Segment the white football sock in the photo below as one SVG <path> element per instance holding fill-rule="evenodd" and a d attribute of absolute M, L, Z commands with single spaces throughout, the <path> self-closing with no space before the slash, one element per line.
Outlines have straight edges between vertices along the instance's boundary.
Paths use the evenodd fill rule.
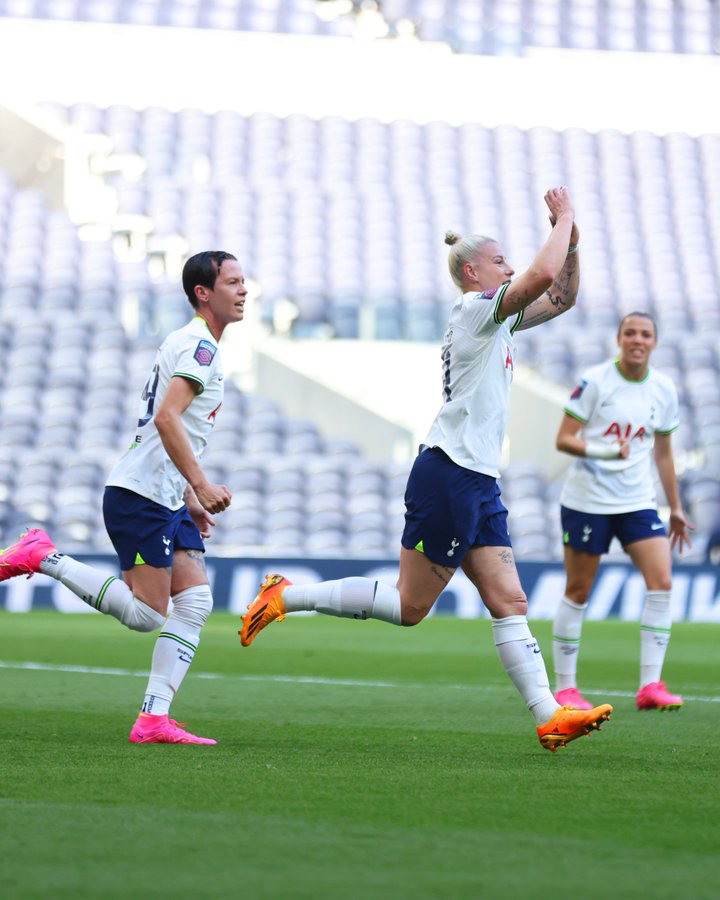
<path fill-rule="evenodd" d="M 166 715 L 173 699 L 192 661 L 199 642 L 200 631 L 175 620 L 171 613 L 157 638 L 153 652 L 151 670 L 141 711 L 154 715 Z"/>
<path fill-rule="evenodd" d="M 111 615 L 132 630 L 148 632 L 164 625 L 165 617 L 134 596 L 128 586 L 122 581 L 115 577 L 106 578 L 91 567 L 61 553 L 55 553 L 43 559 L 40 564 L 40 571 L 58 580 L 87 604 L 105 614 Z"/>
<path fill-rule="evenodd" d="M 553 625 L 553 656 L 556 691 L 576 687 L 576 672 L 583 618 L 588 603 L 579 606 L 564 596 L 558 606 Z"/>
<path fill-rule="evenodd" d="M 208 585 L 199 585 L 187 589 L 173 596 L 173 609 L 156 640 L 153 653 L 151 670 L 142 707 L 143 712 L 154 715 L 166 715 L 173 699 L 192 661 L 200 639 L 200 632 L 212 608 L 212 595 Z"/>
<path fill-rule="evenodd" d="M 397 625 L 401 625 L 401 608 L 399 591 L 394 587 L 372 579 L 357 577 L 350 577 L 343 579 L 302 586 L 290 585 L 283 590 L 282 600 L 287 612 L 306 610 L 313 610 L 324 614 L 364 620 L 370 618 L 378 619 Z"/>
<path fill-rule="evenodd" d="M 548 678 L 541 652 L 536 640 L 532 636 L 525 616 L 516 615 L 498 619 L 492 619 L 492 626 L 497 652 L 502 665 L 526 703 L 537 725 L 547 722 L 559 707 L 550 691 Z"/>
<path fill-rule="evenodd" d="M 672 618 L 670 606 L 671 591 L 647 591 L 641 619 L 640 630 L 641 643 L 640 652 L 640 687 L 660 680 L 662 668 L 671 632 Z"/>

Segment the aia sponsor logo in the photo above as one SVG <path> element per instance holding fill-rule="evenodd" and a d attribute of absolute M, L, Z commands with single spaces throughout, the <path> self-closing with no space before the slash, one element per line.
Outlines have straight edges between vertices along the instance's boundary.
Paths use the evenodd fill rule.
<path fill-rule="evenodd" d="M 644 427 L 640 426 L 633 434 L 633 426 L 629 423 L 622 427 L 619 423 L 613 422 L 608 428 L 603 436 L 609 436 L 613 437 L 617 440 L 623 440 L 628 441 L 638 439 L 643 440 L 646 434 Z"/>

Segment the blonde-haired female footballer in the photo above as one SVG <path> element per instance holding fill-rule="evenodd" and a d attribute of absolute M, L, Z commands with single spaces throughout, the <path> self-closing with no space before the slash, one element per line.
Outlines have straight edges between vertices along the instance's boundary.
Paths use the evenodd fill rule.
<path fill-rule="evenodd" d="M 553 650 L 557 701 L 585 709 L 592 707 L 577 691 L 576 670 L 583 615 L 601 555 L 607 552 L 615 535 L 646 582 L 646 594 L 641 620 L 640 685 L 635 699 L 638 709 L 679 709 L 683 698 L 669 694 L 660 676 L 670 634 L 671 548 L 689 546 L 689 524 L 679 500 L 670 436 L 678 426 L 678 397 L 672 380 L 649 366 L 649 359 L 657 341 L 656 323 L 647 312 L 632 312 L 621 320 L 618 331 L 619 356 L 586 371 L 571 395 L 556 439 L 557 448 L 578 458 L 569 471 L 561 498 L 566 588 L 554 619 Z M 658 515 L 651 461 L 652 455 L 670 508 L 669 541 Z"/>
<path fill-rule="evenodd" d="M 308 610 L 355 619 L 375 618 L 397 625 L 415 625 L 425 617 L 459 566 L 471 579 L 492 616 L 492 629 L 500 661 L 531 711 L 541 744 L 552 751 L 596 727 L 612 712 L 608 704 L 586 712 L 560 706 L 551 694 L 542 655 L 526 621 L 527 604 L 516 569 L 497 480 L 515 358 L 513 332 L 550 320 L 575 305 L 579 276 L 577 238 L 572 202 L 565 187 L 557 187 L 544 194 L 553 228 L 527 271 L 513 280 L 514 273 L 497 241 L 476 234 L 463 238 L 448 232 L 450 273 L 461 293 L 452 308 L 442 350 L 443 403 L 410 473 L 406 493 L 406 525 L 403 533 L 397 587 L 369 579 L 354 577 L 308 586 L 293 586 L 282 575 L 269 575 L 242 620 L 241 643 L 247 647 L 267 624 L 291 611 Z"/>

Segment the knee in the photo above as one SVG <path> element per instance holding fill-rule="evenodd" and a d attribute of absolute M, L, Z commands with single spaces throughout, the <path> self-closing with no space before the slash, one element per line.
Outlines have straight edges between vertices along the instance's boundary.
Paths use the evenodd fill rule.
<path fill-rule="evenodd" d="M 203 627 L 213 608 L 213 600 L 209 585 L 204 584 L 191 587 L 178 593 L 172 598 L 173 605 L 172 616 L 187 625 L 198 629 Z"/>
<path fill-rule="evenodd" d="M 413 626 L 419 624 L 425 617 L 427 613 L 426 611 L 410 608 L 404 608 L 403 606 L 401 614 L 401 626 Z"/>
<path fill-rule="evenodd" d="M 672 588 L 672 580 L 670 574 L 663 574 L 653 579 L 649 579 L 647 586 L 647 589 L 651 591 L 657 591 L 670 592 Z"/>
<path fill-rule="evenodd" d="M 164 625 L 166 617 L 139 599 L 133 596 L 133 602 L 125 611 L 120 621 L 131 630 L 147 633 L 156 630 Z"/>
<path fill-rule="evenodd" d="M 512 616 L 526 616 L 528 608 L 527 599 L 525 594 L 520 588 L 506 595 L 495 597 L 485 600 L 485 604 L 493 617 L 497 619 Z"/>
<path fill-rule="evenodd" d="M 398 582 L 398 590 L 400 595 L 401 625 L 409 627 L 419 624 L 427 615 L 431 607 L 418 603 L 417 598 L 410 595 L 402 585 Z"/>
<path fill-rule="evenodd" d="M 572 602 L 578 605 L 584 605 L 586 602 L 590 593 L 592 582 L 588 583 L 582 583 L 578 582 L 576 583 L 568 584 L 566 587 L 565 596 Z"/>

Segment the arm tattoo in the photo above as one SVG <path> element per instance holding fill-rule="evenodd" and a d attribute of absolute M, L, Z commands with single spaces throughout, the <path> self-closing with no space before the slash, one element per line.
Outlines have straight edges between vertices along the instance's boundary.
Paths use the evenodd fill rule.
<path fill-rule="evenodd" d="M 549 290 L 546 294 L 531 303 L 526 309 L 519 329 L 521 331 L 549 320 L 554 317 L 555 313 L 551 310 L 547 308 L 547 302 L 544 297 L 549 294 Z"/>
<path fill-rule="evenodd" d="M 444 567 L 437 568 L 434 564 L 432 567 L 432 572 L 446 585 L 448 584 L 451 578 L 454 573 L 454 569 L 451 569 Z"/>
<path fill-rule="evenodd" d="M 527 291 L 525 291 L 522 296 L 512 296 L 503 298 L 503 303 L 509 311 L 506 317 L 507 318 L 517 314 L 522 308 L 528 308 L 533 304 L 528 304 L 529 296 Z"/>
<path fill-rule="evenodd" d="M 498 557 L 503 564 L 509 565 L 513 564 L 513 555 L 511 551 L 507 550 L 503 550 L 499 552 Z"/>
<path fill-rule="evenodd" d="M 516 314 L 524 307 L 524 315 L 518 330 L 522 331 L 543 323 L 563 313 L 574 305 L 577 292 L 577 262 L 576 255 L 574 254 L 567 258 L 562 270 L 553 281 L 551 288 L 545 291 L 540 297 L 529 303 L 527 292 L 521 297 L 504 297 L 503 301 L 511 311 L 507 314 L 507 319 Z"/>

